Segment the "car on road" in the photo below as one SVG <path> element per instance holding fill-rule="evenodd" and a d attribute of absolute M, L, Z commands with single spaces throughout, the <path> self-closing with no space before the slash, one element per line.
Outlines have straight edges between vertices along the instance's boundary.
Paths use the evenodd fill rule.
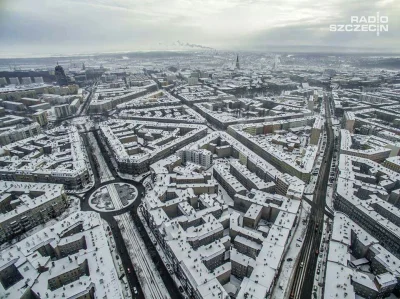
<path fill-rule="evenodd" d="M 125 285 L 129 285 L 128 284 L 126 277 L 122 277 L 122 281 Z"/>
<path fill-rule="evenodd" d="M 129 268 L 127 268 L 128 273 L 130 274 L 131 273 L 131 269 Z"/>
<path fill-rule="evenodd" d="M 319 250 L 317 248 L 315 251 L 316 256 L 317 255 L 319 254 Z"/>
<path fill-rule="evenodd" d="M 288 258 L 287 261 L 289 261 L 289 262 L 294 260 L 292 258 Z"/>
<path fill-rule="evenodd" d="M 134 290 L 134 294 L 137 295 L 138 293 L 138 291 L 136 287 L 134 287 L 133 290 Z"/>
<path fill-rule="evenodd" d="M 317 286 L 315 285 L 313 289 L 315 291 L 317 291 Z"/>
<path fill-rule="evenodd" d="M 178 288 L 181 293 L 183 293 L 184 290 L 183 290 L 182 286 L 178 286 L 180 287 Z"/>
<path fill-rule="evenodd" d="M 304 266 L 304 262 L 301 262 L 300 267 L 301 268 L 305 267 Z"/>

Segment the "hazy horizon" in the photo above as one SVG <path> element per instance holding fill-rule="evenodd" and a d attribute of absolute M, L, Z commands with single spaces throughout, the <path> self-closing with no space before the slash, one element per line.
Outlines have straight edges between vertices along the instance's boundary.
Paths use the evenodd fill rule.
<path fill-rule="evenodd" d="M 338 55 L 361 55 L 372 56 L 376 55 L 383 56 L 400 56 L 400 49 L 394 49 L 391 51 L 383 51 L 382 49 L 366 48 L 351 48 L 339 47 L 335 48 L 329 47 L 324 48 L 322 47 L 315 48 L 313 45 L 307 46 L 306 45 L 301 47 L 279 46 L 272 46 L 266 47 L 263 51 L 262 49 L 254 50 L 242 50 L 238 49 L 234 50 L 233 49 L 229 50 L 225 49 L 224 50 L 214 49 L 215 51 L 220 53 L 231 52 L 239 54 L 242 53 L 265 53 L 288 54 L 323 54 L 327 55 L 331 54 Z M 0 60 L 38 58 L 36 59 L 45 58 L 51 58 L 88 57 L 106 55 L 110 55 L 144 53 L 192 53 L 206 51 L 208 51 L 200 48 L 193 48 L 191 49 L 155 49 L 108 51 L 101 52 L 91 51 L 79 53 L 43 53 L 37 54 L 21 53 L 17 55 L 9 55 L 0 53 Z"/>
<path fill-rule="evenodd" d="M 308 47 L 310 52 L 323 52 L 327 48 L 331 51 L 385 53 L 398 53 L 400 48 L 400 2 L 395 0 L 370 0 L 361 2 L 357 0 L 334 0 L 322 2 L 313 0 L 288 0 L 283 2 L 276 0 L 215 0 L 172 0 L 167 2 L 156 0 L 141 1 L 133 0 L 39 0 L 34 2 L 27 0 L 2 0 L 0 4 L 1 45 L 0 56 L 4 58 L 31 57 L 84 54 L 148 51 L 188 50 L 212 48 L 218 50 L 246 51 L 250 50 L 263 51 L 280 48 L 296 52 Z M 346 24 L 350 22 L 350 16 L 374 16 L 377 12 L 389 17 L 389 32 L 382 32 L 379 37 L 373 32 L 329 32 L 329 24 Z"/>

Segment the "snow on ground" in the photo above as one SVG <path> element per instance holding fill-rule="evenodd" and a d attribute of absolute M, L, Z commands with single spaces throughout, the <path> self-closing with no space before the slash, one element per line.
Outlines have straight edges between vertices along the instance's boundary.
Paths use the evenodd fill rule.
<path fill-rule="evenodd" d="M 326 200 L 326 205 L 333 210 L 333 194 L 334 190 L 332 185 L 327 187 Z"/>
<path fill-rule="evenodd" d="M 108 184 L 99 188 L 94 192 L 92 194 L 89 199 L 89 204 L 91 208 L 99 212 L 117 211 L 127 207 L 135 201 L 138 195 L 138 191 L 136 187 L 130 184 L 124 183 L 115 183 L 113 184 Z"/>
<path fill-rule="evenodd" d="M 321 239 L 320 248 L 320 252 L 318 258 L 318 263 L 316 268 L 314 284 L 313 290 L 316 285 L 317 289 L 317 298 L 322 298 L 323 294 L 323 290 L 318 284 L 319 282 L 323 282 L 324 281 L 326 261 L 328 257 L 328 250 L 329 244 L 323 241 L 328 238 L 329 232 L 327 222 L 332 223 L 327 216 L 324 217 L 323 230 L 322 229 L 323 234 Z M 317 274 L 318 268 L 318 264 L 321 263 L 320 269 L 320 273 L 319 275 Z M 323 252 L 321 252 L 321 249 L 323 249 Z"/>
<path fill-rule="evenodd" d="M 293 272 L 295 268 L 296 263 L 298 262 L 298 258 L 306 232 L 308 222 L 308 218 L 309 212 L 311 208 L 309 204 L 303 200 L 301 209 L 297 228 L 293 236 L 283 262 L 281 266 L 281 271 L 277 282 L 272 294 L 272 299 L 282 299 L 287 297 L 287 295 L 290 291 L 291 280 L 294 278 Z"/>
<path fill-rule="evenodd" d="M 230 281 L 224 285 L 223 286 L 223 287 L 227 292 L 228 293 L 236 294 L 238 289 L 240 289 L 240 288 L 242 281 L 237 278 L 236 276 L 232 275 L 230 275 Z"/>
<path fill-rule="evenodd" d="M 118 173 L 120 176 L 120 173 L 118 171 L 118 166 L 115 160 L 114 155 L 110 150 L 108 146 L 106 144 L 108 143 L 104 140 L 104 139 L 102 135 L 103 134 L 99 134 L 100 139 L 103 145 L 104 143 L 105 145 L 104 147 L 106 152 L 105 154 L 103 151 L 102 155 L 106 155 L 110 157 L 110 162 L 111 160 L 112 165 L 114 168 Z M 121 178 L 123 178 L 122 176 Z"/>
<path fill-rule="evenodd" d="M 107 222 L 103 219 L 102 220 L 102 224 L 104 229 L 107 233 L 108 242 L 109 242 L 110 247 L 111 255 L 113 259 L 114 266 L 116 270 L 117 274 L 120 279 L 121 289 L 125 298 L 132 298 L 132 296 L 129 285 L 128 286 L 127 281 L 122 279 L 122 275 L 126 275 L 124 268 L 120 258 L 117 259 L 118 254 L 116 248 L 115 240 L 112 233 L 108 233 L 111 230 L 107 229 L 109 227 Z"/>
<path fill-rule="evenodd" d="M 122 173 L 118 172 L 118 174 L 121 178 L 126 179 L 132 180 L 136 182 L 139 182 L 144 178 L 149 175 L 150 175 L 150 171 L 143 173 L 139 175 L 132 175 L 124 173 Z"/>
<path fill-rule="evenodd" d="M 89 143 L 91 147 L 90 147 L 93 151 L 93 156 L 96 160 L 98 164 L 98 170 L 100 177 L 100 181 L 101 183 L 113 180 L 114 178 L 104 158 L 96 140 L 92 132 L 91 131 L 88 135 Z"/>
<path fill-rule="evenodd" d="M 222 186 L 215 180 L 215 181 L 218 185 L 218 195 L 222 195 L 224 201 L 228 206 L 229 207 L 233 207 L 234 205 L 234 201 L 228 194 Z M 209 168 L 206 171 L 210 173 L 213 173 L 213 167 L 214 167 L 216 163 L 229 163 L 229 160 L 232 158 L 232 160 L 238 160 L 236 159 L 231 157 L 230 158 L 226 158 L 220 159 L 222 158 L 216 159 L 214 159 L 214 164 Z"/>
<path fill-rule="evenodd" d="M 158 253 L 163 263 L 167 269 L 170 269 L 171 261 L 169 259 L 165 254 L 158 244 L 157 243 L 156 248 Z M 141 213 L 139 211 L 142 209 L 138 209 L 138 215 L 151 240 L 155 243 L 156 239 L 154 235 L 153 236 L 153 231 L 151 231 Z M 177 278 L 176 274 L 172 271 L 170 270 L 169 273 L 174 282 L 178 287 L 178 288 L 181 287 L 182 293 L 182 297 L 185 299 L 184 295 L 187 295 L 186 299 L 190 297 L 189 296 L 185 291 L 181 283 L 180 279 Z"/>
<path fill-rule="evenodd" d="M 222 186 L 218 183 L 218 189 L 219 195 L 222 195 L 224 201 L 228 206 L 229 207 L 233 207 L 234 205 L 234 200 L 230 197 Z"/>
<path fill-rule="evenodd" d="M 129 212 L 113 217 L 117 220 L 119 229 L 120 229 L 135 271 L 145 296 L 145 298 L 156 299 L 169 299 L 170 297 L 168 292 L 163 282 L 155 265 L 148 252 L 143 240 L 134 224 Z"/>
<path fill-rule="evenodd" d="M 317 175 L 312 175 L 310 179 L 309 185 L 308 183 L 305 189 L 305 192 L 303 193 L 308 194 L 312 194 L 314 192 L 316 185 L 318 177 Z"/>

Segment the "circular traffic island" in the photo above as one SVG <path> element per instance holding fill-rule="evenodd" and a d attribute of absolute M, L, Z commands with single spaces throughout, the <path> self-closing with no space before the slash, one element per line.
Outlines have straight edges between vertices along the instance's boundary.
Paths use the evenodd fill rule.
<path fill-rule="evenodd" d="M 115 212 L 125 208 L 131 205 L 135 201 L 138 196 L 138 190 L 134 185 L 126 183 L 111 183 L 98 188 L 92 193 L 89 198 L 89 204 L 92 209 L 99 212 Z"/>

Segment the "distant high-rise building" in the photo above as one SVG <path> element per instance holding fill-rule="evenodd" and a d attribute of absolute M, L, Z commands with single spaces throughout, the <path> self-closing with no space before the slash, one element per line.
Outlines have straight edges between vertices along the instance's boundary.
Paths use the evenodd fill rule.
<path fill-rule="evenodd" d="M 274 60 L 273 69 L 273 70 L 277 70 L 278 67 L 280 63 L 280 59 L 279 55 L 276 55 Z"/>
<path fill-rule="evenodd" d="M 32 84 L 32 81 L 30 77 L 22 77 L 22 83 L 23 85 L 27 85 Z"/>
<path fill-rule="evenodd" d="M 198 78 L 196 77 L 189 77 L 187 80 L 189 85 L 197 85 L 198 83 Z"/>
<path fill-rule="evenodd" d="M 69 104 L 65 104 L 63 105 L 55 106 L 54 109 L 55 113 L 57 118 L 63 118 L 67 117 L 71 115 L 71 113 L 70 109 Z"/>
<path fill-rule="evenodd" d="M 63 86 L 68 85 L 67 75 L 66 77 L 63 67 L 59 65 L 58 64 L 55 68 L 55 75 L 57 82 L 60 86 Z"/>
<path fill-rule="evenodd" d="M 211 152 L 205 149 L 197 149 L 192 150 L 185 150 L 178 153 L 178 154 L 185 163 L 188 162 L 192 162 L 196 164 L 200 165 L 207 169 L 213 164 L 213 156 Z"/>
<path fill-rule="evenodd" d="M 42 126 L 47 125 L 48 122 L 47 111 L 43 110 L 39 111 L 38 111 L 33 114 L 32 115 L 32 119 L 38 123 Z"/>
<path fill-rule="evenodd" d="M 18 77 L 11 77 L 9 78 L 10 84 L 20 85 L 20 82 Z"/>
<path fill-rule="evenodd" d="M 238 54 L 237 56 L 236 63 L 236 69 L 240 69 L 239 58 Z"/>

